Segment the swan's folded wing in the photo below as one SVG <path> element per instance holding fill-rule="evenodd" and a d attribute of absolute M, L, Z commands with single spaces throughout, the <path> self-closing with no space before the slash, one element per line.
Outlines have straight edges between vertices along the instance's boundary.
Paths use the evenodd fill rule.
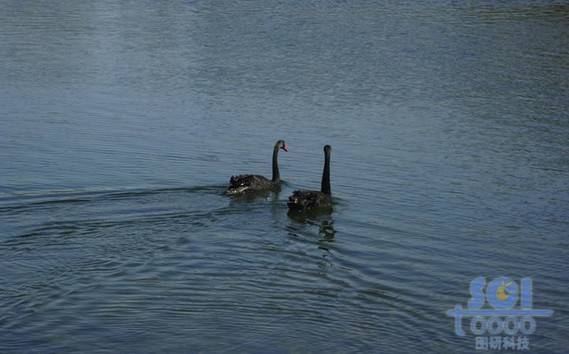
<path fill-rule="evenodd" d="M 258 175 L 240 175 L 236 176 L 232 176 L 230 179 L 230 188 L 244 187 L 248 187 L 266 183 L 268 181 L 265 177 Z"/>
<path fill-rule="evenodd" d="M 300 190 L 298 190 L 293 192 L 293 193 L 289 198 L 287 205 L 292 209 L 299 210 L 303 210 L 315 208 L 320 206 L 321 192 Z"/>

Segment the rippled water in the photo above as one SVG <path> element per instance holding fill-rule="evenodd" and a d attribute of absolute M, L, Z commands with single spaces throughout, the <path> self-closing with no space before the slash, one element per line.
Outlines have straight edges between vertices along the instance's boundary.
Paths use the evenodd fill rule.
<path fill-rule="evenodd" d="M 44 2 L 0 0 L 0 343 L 0 352 L 9 352 L 473 352 L 473 337 L 457 338 L 445 310 L 468 301 L 468 282 L 478 276 L 533 277 L 535 306 L 556 311 L 550 319 L 539 319 L 537 332 L 530 337 L 532 352 L 565 352 L 567 347 L 569 260 L 569 5 L 564 2 L 523 2 L 259 1 L 56 1 Z M 287 215 L 286 199 L 295 188 L 319 188 L 323 144 L 332 144 L 332 186 L 336 204 L 333 214 L 300 220 Z M 286 139 L 290 152 L 281 154 L 281 173 L 286 182 L 281 193 L 255 199 L 231 199 L 221 194 L 230 175 L 249 172 L 270 175 L 271 148 L 278 138 Z"/>

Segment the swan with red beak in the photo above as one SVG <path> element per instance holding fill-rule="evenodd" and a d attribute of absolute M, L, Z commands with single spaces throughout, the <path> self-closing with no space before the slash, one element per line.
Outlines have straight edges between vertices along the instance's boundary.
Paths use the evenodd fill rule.
<path fill-rule="evenodd" d="M 288 151 L 288 147 L 284 140 L 278 140 L 275 144 L 273 151 L 272 164 L 272 179 L 270 180 L 260 175 L 239 175 L 230 177 L 229 185 L 225 193 L 229 195 L 234 195 L 249 192 L 256 192 L 274 190 L 280 188 L 281 179 L 280 178 L 280 173 L 278 163 L 278 156 L 279 150 Z"/>

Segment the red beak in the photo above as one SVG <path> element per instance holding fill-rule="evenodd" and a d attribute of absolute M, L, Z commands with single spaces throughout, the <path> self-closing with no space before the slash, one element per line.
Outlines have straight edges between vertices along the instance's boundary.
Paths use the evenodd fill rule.
<path fill-rule="evenodd" d="M 286 144 L 284 144 L 283 149 L 285 152 L 288 152 L 288 145 Z"/>

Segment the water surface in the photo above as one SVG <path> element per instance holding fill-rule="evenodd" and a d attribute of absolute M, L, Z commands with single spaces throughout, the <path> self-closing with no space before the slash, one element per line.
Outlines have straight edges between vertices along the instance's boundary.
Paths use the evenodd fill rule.
<path fill-rule="evenodd" d="M 468 283 L 477 276 L 533 277 L 535 307 L 555 310 L 553 318 L 539 319 L 530 343 L 533 352 L 560 353 L 567 350 L 569 215 L 569 8 L 564 2 L 527 2 L 256 1 L 69 1 L 43 2 L 0 0 L 0 352 L 473 352 L 473 337 L 457 338 L 445 310 L 468 301 Z M 221 195 L 230 175 L 240 173 L 270 174 L 271 146 L 280 138 L 287 140 L 290 152 L 281 154 L 281 173 L 286 182 L 281 193 L 251 200 L 231 199 Z M 336 204 L 333 214 L 303 220 L 287 216 L 286 199 L 295 188 L 319 188 L 324 144 L 332 144 L 332 186 Z"/>

